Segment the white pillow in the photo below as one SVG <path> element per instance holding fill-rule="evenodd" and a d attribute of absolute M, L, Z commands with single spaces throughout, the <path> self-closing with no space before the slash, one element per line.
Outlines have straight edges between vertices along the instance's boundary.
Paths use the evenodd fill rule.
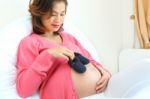
<path fill-rule="evenodd" d="M 16 70 L 15 66 L 16 60 L 16 54 L 19 43 L 21 39 L 30 33 L 31 33 L 32 30 L 30 18 L 29 17 L 26 17 L 16 20 L 5 27 L 0 31 L 0 54 L 0 73 L 0 97 L 3 97 L 3 99 L 21 99 L 17 94 L 16 92 L 15 83 Z M 33 96 L 34 98 L 31 99 L 39 99 L 34 96 Z"/>
<path fill-rule="evenodd" d="M 23 18 L 16 20 L 8 25 L 0 31 L 0 97 L 3 97 L 3 99 L 20 99 L 20 98 L 17 94 L 15 88 L 15 82 L 16 70 L 15 66 L 16 60 L 16 55 L 18 46 L 21 39 L 26 36 L 32 32 L 31 20 L 30 17 L 23 17 Z M 84 34 L 80 34 L 82 33 L 70 23 L 66 20 L 64 23 L 64 30 L 67 31 L 76 37 L 81 43 L 92 55 L 97 61 L 99 60 L 98 55 L 96 51 L 92 45 L 85 36 Z M 38 95 L 35 95 L 29 98 L 27 99 L 38 99 Z M 9 96 L 8 94 L 9 92 Z"/>
<path fill-rule="evenodd" d="M 125 49 L 123 50 L 122 50 L 119 56 L 119 71 L 121 71 L 128 67 L 133 65 L 141 60 L 145 59 L 149 59 L 150 57 L 150 50 L 148 49 Z"/>

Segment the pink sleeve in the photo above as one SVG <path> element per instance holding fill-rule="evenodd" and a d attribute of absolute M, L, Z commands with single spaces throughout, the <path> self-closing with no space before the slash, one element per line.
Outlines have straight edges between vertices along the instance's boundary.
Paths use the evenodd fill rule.
<path fill-rule="evenodd" d="M 102 66 L 103 65 L 93 59 L 89 52 L 78 42 L 75 38 L 73 38 L 77 46 L 80 47 L 81 50 L 84 56 L 89 59 L 91 64 L 92 64 L 96 67 L 102 68 L 106 71 L 111 75 L 109 71 Z"/>
<path fill-rule="evenodd" d="M 22 40 L 18 48 L 17 59 L 17 72 L 16 85 L 18 94 L 22 97 L 27 97 L 35 93 L 39 88 L 41 84 L 47 75 L 48 70 L 50 69 L 53 63 L 54 57 L 51 56 L 53 55 L 47 54 L 49 53 L 45 50 L 39 54 L 38 49 L 38 44 L 35 42 L 30 39 L 32 38 L 29 38 Z"/>

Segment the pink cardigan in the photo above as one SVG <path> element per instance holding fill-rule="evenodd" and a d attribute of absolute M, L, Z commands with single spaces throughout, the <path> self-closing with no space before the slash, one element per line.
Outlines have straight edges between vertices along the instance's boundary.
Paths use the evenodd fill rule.
<path fill-rule="evenodd" d="M 57 59 L 51 55 L 46 51 L 46 49 L 56 47 L 64 46 L 71 50 L 75 52 L 79 52 L 80 53 L 89 59 L 92 64 L 96 66 L 102 66 L 94 60 L 92 58 L 90 55 L 81 45 L 74 37 L 69 34 L 61 32 L 60 34 L 64 43 L 62 45 L 58 45 L 47 41 L 40 36 L 34 33 L 26 37 L 21 41 L 18 49 L 17 58 L 17 74 L 16 83 L 17 91 L 20 96 L 24 98 L 32 95 L 39 90 L 40 94 L 40 99 L 77 99 L 77 96 L 74 88 L 72 83 L 71 76 L 70 67 L 67 62 L 67 60 L 61 58 Z"/>

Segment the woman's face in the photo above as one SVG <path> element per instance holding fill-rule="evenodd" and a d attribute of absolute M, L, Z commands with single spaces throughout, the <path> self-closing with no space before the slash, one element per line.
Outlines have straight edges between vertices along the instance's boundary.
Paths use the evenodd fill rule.
<path fill-rule="evenodd" d="M 46 27 L 47 31 L 44 32 L 53 32 L 58 31 L 61 26 L 63 23 L 66 11 L 66 6 L 64 2 L 56 2 L 55 1 L 54 6 L 52 10 L 52 12 L 49 18 L 49 15 L 46 15 L 42 17 L 42 22 L 45 27 Z"/>

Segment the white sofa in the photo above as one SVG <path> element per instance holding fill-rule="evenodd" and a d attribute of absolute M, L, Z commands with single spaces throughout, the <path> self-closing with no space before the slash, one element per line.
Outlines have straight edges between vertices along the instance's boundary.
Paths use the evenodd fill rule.
<path fill-rule="evenodd" d="M 128 67 L 128 66 L 132 66 L 131 65 L 136 63 L 140 61 L 141 60 L 146 59 L 150 59 L 150 50 L 148 49 L 133 49 L 129 48 L 131 49 L 127 48 L 129 49 L 125 49 L 121 51 L 118 60 L 119 58 L 118 62 L 119 60 L 119 71 L 121 71 Z"/>
<path fill-rule="evenodd" d="M 142 77 L 141 82 L 137 83 L 137 90 L 136 88 L 134 92 L 133 90 L 133 94 L 136 90 L 136 95 L 135 93 L 132 97 L 131 95 L 132 93 L 130 94 L 131 98 L 138 99 L 149 99 L 150 97 L 150 93 L 149 95 L 150 89 L 150 75 L 149 71 L 150 63 L 150 50 L 148 49 L 133 49 L 135 48 L 131 49 L 132 48 L 128 49 L 130 48 L 122 50 L 120 54 L 118 59 L 119 63 L 119 69 L 120 73 L 122 71 L 129 71 L 131 67 L 133 69 L 134 68 L 136 69 L 132 72 L 138 72 L 136 68 L 138 68 L 138 66 L 144 67 L 140 69 L 139 75 L 137 75 L 138 78 Z M 135 78 L 132 79 L 136 79 L 136 75 Z M 132 67 L 133 65 L 133 68 Z"/>

